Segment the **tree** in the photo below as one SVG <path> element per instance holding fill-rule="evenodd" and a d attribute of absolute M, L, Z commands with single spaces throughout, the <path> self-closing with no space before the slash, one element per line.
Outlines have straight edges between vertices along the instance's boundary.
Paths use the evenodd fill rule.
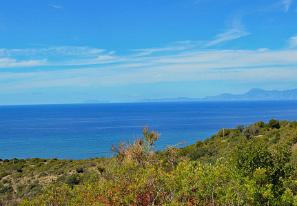
<path fill-rule="evenodd" d="M 272 119 L 271 119 L 268 124 L 268 125 L 270 128 L 274 128 L 279 129 L 280 127 L 280 122 L 278 120 Z"/>

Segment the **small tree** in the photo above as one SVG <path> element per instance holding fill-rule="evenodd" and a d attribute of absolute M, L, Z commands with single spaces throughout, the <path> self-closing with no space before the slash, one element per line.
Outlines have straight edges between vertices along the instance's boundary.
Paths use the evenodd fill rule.
<path fill-rule="evenodd" d="M 274 128 L 279 129 L 280 127 L 280 122 L 278 120 L 272 119 L 271 119 L 268 124 L 268 125 L 270 128 Z"/>
<path fill-rule="evenodd" d="M 146 142 L 149 143 L 150 146 L 153 146 L 156 141 L 158 140 L 160 135 L 158 135 L 160 134 L 154 131 L 149 131 L 149 129 L 148 128 L 144 128 L 143 131 L 143 136 Z"/>
<path fill-rule="evenodd" d="M 244 136 L 248 139 L 250 139 L 255 136 L 259 134 L 260 130 L 259 126 L 253 125 L 252 125 L 248 127 L 243 130 L 243 132 Z"/>
<path fill-rule="evenodd" d="M 130 161 L 135 162 L 138 164 L 144 164 L 150 160 L 154 154 L 154 152 L 153 148 L 154 144 L 159 138 L 159 133 L 155 132 L 156 131 L 151 131 L 147 128 L 143 128 L 143 137 L 137 139 L 131 144 L 121 144 L 117 147 L 112 146 L 114 147 L 111 149 L 117 153 L 117 157 L 121 162 L 124 161 Z"/>

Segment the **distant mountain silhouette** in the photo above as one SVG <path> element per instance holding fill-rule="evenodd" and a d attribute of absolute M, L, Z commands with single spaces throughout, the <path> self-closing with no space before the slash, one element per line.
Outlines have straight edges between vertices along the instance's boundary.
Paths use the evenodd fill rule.
<path fill-rule="evenodd" d="M 141 102 L 183 102 L 204 101 L 270 101 L 293 100 L 297 100 L 297 89 L 285 90 L 266 90 L 255 88 L 254 88 L 243 94 L 234 94 L 226 93 L 215 96 L 210 96 L 203 98 L 192 98 L 184 97 L 170 98 L 150 99 L 146 99 Z"/>
<path fill-rule="evenodd" d="M 270 101 L 281 100 L 297 100 L 297 89 L 285 90 L 265 90 L 261 89 L 255 88 L 243 94 L 237 94 L 239 95 L 226 93 L 220 95 L 214 96 L 208 96 L 210 97 L 203 98 L 203 100 L 214 101 L 267 101 L 272 100 Z"/>

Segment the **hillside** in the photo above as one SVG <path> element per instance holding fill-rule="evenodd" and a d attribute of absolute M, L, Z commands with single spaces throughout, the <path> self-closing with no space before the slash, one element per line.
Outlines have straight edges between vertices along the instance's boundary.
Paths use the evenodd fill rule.
<path fill-rule="evenodd" d="M 5 160 L 0 160 L 0 205 L 121 205 L 297 205 L 297 122 L 271 120 L 269 123 L 259 122 L 247 127 L 242 126 L 232 129 L 221 130 L 210 138 L 184 148 L 169 148 L 163 151 L 155 152 L 154 147 L 159 137 L 158 133 L 145 129 L 142 137 L 131 144 L 124 144 L 114 148 L 117 153 L 116 157 L 108 159 L 68 160 L 47 159 Z"/>

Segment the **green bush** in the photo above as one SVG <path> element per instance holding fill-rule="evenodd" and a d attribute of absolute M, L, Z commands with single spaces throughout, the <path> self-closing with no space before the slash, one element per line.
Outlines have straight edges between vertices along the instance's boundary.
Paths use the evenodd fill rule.
<path fill-rule="evenodd" d="M 78 185 L 80 183 L 80 179 L 81 180 L 79 175 L 75 174 L 70 176 L 66 179 L 66 183 L 70 186 Z"/>
<path fill-rule="evenodd" d="M 77 169 L 76 167 L 76 172 L 79 173 L 83 173 L 84 172 L 84 168 L 80 167 L 78 167 Z"/>
<path fill-rule="evenodd" d="M 243 133 L 246 138 L 249 139 L 259 134 L 260 130 L 260 127 L 256 125 L 252 125 L 248 127 L 243 130 Z"/>
<path fill-rule="evenodd" d="M 5 185 L 0 184 L 0 194 L 4 194 L 13 192 L 13 187 L 9 184 L 3 184 Z"/>
<path fill-rule="evenodd" d="M 268 125 L 270 128 L 274 128 L 279 129 L 280 127 L 280 122 L 278 120 L 272 119 L 271 119 L 268 124 Z"/>

